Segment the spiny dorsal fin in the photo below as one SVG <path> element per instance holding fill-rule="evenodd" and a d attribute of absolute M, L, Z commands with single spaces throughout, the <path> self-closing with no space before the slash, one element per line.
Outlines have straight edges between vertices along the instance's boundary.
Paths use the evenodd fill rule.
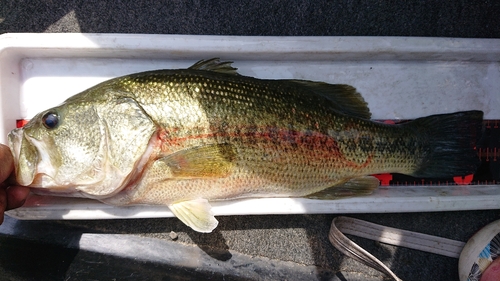
<path fill-rule="evenodd" d="M 332 102 L 332 109 L 347 115 L 353 116 L 365 119 L 371 119 L 371 114 L 366 102 L 363 98 L 360 93 L 358 93 L 354 87 L 344 84 L 330 84 L 322 82 L 318 82 L 303 80 L 286 80 L 291 82 L 308 88 L 308 89 Z"/>
<path fill-rule="evenodd" d="M 231 64 L 234 62 L 230 61 L 222 61 L 221 62 L 219 58 L 211 58 L 213 59 L 204 60 L 200 60 L 190 67 L 187 69 L 199 70 L 212 71 L 220 73 L 230 74 L 235 75 L 239 75 L 238 71 L 237 73 L 237 68 L 234 68 Z"/>

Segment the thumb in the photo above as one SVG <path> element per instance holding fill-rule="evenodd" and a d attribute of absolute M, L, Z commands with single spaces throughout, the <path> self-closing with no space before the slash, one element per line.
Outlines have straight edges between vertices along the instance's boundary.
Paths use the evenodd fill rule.
<path fill-rule="evenodd" d="M 0 145 L 0 182 L 4 182 L 9 176 L 12 172 L 14 168 L 14 164 L 12 155 L 10 150 L 8 146 L 1 144 Z"/>

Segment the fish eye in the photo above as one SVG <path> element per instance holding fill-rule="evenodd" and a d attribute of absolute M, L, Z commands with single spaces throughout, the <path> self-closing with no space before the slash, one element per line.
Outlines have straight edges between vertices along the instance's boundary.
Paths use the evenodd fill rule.
<path fill-rule="evenodd" d="M 59 123 L 59 116 L 57 113 L 50 111 L 46 113 L 45 113 L 42 118 L 43 125 L 48 129 L 53 129 L 57 127 Z"/>

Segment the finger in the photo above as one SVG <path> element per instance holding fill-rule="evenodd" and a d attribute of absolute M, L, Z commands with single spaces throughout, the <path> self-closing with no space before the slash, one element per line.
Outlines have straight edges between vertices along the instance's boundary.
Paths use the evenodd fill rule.
<path fill-rule="evenodd" d="M 4 220 L 4 212 L 6 208 L 6 192 L 4 188 L 0 187 L 0 224 L 2 224 Z"/>
<path fill-rule="evenodd" d="M 12 186 L 6 189 L 6 200 L 7 198 L 6 206 L 5 210 L 8 210 L 20 207 L 24 204 L 29 194 L 30 189 L 26 187 L 20 186 Z"/>
<path fill-rule="evenodd" d="M 1 144 L 0 145 L 0 182 L 4 182 L 9 176 L 12 172 L 14 168 L 14 164 L 12 155 L 10 150 L 8 146 Z"/>

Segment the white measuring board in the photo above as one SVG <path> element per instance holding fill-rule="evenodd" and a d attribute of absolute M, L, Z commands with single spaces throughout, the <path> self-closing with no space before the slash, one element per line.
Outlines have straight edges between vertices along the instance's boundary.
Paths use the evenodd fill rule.
<path fill-rule="evenodd" d="M 1 109 L 0 142 L 5 143 L 8 132 L 14 128 L 17 120 L 30 118 L 40 111 L 58 104 L 70 96 L 107 79 L 140 71 L 159 69 L 186 68 L 198 60 L 216 57 L 232 61 L 241 74 L 266 79 L 294 78 L 354 85 L 367 101 L 374 119 L 409 119 L 434 114 L 466 110 L 483 110 L 487 119 L 500 119 L 500 39 L 479 39 L 384 37 L 260 37 L 117 34 L 2 34 L 0 38 L 0 105 Z M 299 198 L 261 198 L 212 202 L 215 215 L 277 214 L 395 212 L 413 212 L 488 209 L 500 209 L 500 185 L 475 185 L 471 186 L 397 186 L 381 187 L 370 196 L 337 200 L 315 200 Z M 21 219 L 93 219 L 166 217 L 173 216 L 166 206 L 153 206 L 112 207 L 93 200 L 77 198 L 62 198 L 32 195 L 27 201 L 24 207 L 9 211 L 8 215 Z"/>

